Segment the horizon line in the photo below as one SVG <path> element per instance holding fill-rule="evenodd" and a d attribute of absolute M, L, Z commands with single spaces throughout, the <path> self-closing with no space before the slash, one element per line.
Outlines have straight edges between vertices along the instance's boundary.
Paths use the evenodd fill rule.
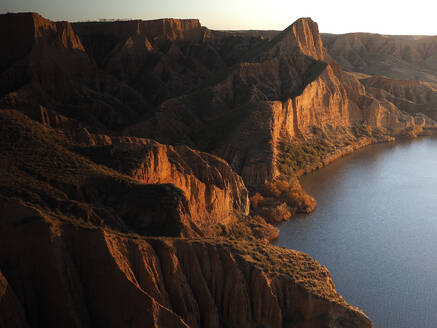
<path fill-rule="evenodd" d="M 254 31 L 274 31 L 281 32 L 290 26 L 295 22 L 303 17 L 298 18 L 285 28 L 281 30 L 279 29 L 247 28 L 249 29 L 241 28 L 237 29 L 217 28 L 211 28 L 206 25 L 203 25 L 199 18 L 183 18 L 171 17 L 151 18 L 147 19 L 143 18 L 100 18 L 79 20 L 53 19 L 49 18 L 45 16 L 39 12 L 35 11 L 8 11 L 6 12 L 0 13 L 0 15 L 15 14 L 37 14 L 46 19 L 50 20 L 54 22 L 63 22 L 63 21 L 71 23 L 90 23 L 94 22 L 98 23 L 111 22 L 144 21 L 163 20 L 167 19 L 184 20 L 198 20 L 202 27 L 205 27 L 213 31 L 224 32 Z M 436 34 L 401 34 L 381 33 L 375 32 L 355 31 L 351 32 L 339 33 L 327 32 L 319 30 L 319 34 L 345 35 L 352 34 L 369 34 L 385 36 L 395 36 L 428 37 L 437 36 Z M 319 27 L 320 28 L 319 24 L 315 21 L 314 21 Z"/>

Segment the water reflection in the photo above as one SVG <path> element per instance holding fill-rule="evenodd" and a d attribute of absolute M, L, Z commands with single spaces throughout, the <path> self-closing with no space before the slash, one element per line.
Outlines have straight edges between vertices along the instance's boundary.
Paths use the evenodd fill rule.
<path fill-rule="evenodd" d="M 424 138 L 415 140 L 408 140 L 396 143 L 371 146 L 333 163 L 327 167 L 306 176 L 302 180 L 305 189 L 317 199 L 318 207 L 311 215 L 298 217 L 282 225 L 278 245 L 298 249 L 308 253 L 329 268 L 339 291 L 349 302 L 362 308 L 371 318 L 377 327 L 437 327 L 437 318 L 434 313 L 437 306 L 437 198 L 437 138 Z"/>

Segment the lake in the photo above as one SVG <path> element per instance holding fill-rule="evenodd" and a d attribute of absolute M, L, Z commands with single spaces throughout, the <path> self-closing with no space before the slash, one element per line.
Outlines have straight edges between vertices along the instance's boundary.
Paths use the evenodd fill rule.
<path fill-rule="evenodd" d="M 437 327 L 437 137 L 428 137 L 388 144 L 373 145 L 346 156 L 317 171 L 301 178 L 304 189 L 317 199 L 318 205 L 315 211 L 308 215 L 299 215 L 280 226 L 280 234 L 277 244 L 284 247 L 300 250 L 307 253 L 329 269 L 339 293 L 351 304 L 359 307 L 366 313 L 377 327 L 409 327 Z"/>

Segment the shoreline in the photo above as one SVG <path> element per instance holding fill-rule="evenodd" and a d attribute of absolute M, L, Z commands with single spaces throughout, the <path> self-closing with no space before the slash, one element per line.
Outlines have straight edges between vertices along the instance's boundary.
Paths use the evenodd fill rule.
<path fill-rule="evenodd" d="M 424 129 L 421 133 L 416 136 L 412 136 L 404 135 L 394 137 L 388 135 L 383 137 L 377 138 L 364 138 L 360 139 L 357 143 L 352 144 L 345 147 L 339 148 L 334 152 L 329 153 L 322 158 L 321 162 L 314 165 L 308 165 L 301 169 L 295 171 L 296 176 L 300 177 L 315 171 L 328 165 L 334 161 L 365 147 L 373 145 L 387 143 L 391 143 L 396 142 L 402 140 L 410 140 L 415 139 L 419 137 L 426 137 L 437 136 L 437 127 L 430 127 Z"/>
<path fill-rule="evenodd" d="M 436 134 L 432 136 L 422 135 L 417 138 L 398 137 L 395 142 L 373 146 L 346 158 L 342 161 L 325 170 L 311 174 L 303 179 L 302 184 L 304 188 L 320 201 L 320 208 L 309 216 L 300 214 L 289 221 L 277 226 L 280 232 L 279 239 L 273 242 L 277 246 L 292 249 L 302 250 L 320 261 L 333 275 L 334 282 L 347 281 L 338 291 L 346 299 L 363 309 L 373 319 L 378 320 L 375 325 L 399 318 L 391 314 L 384 316 L 375 311 L 375 307 L 369 307 L 369 302 L 376 293 L 372 291 L 359 303 L 355 300 L 360 288 L 369 289 L 361 281 L 359 288 L 352 287 L 354 274 L 361 272 L 364 282 L 368 282 L 367 277 L 371 276 L 377 266 L 368 271 L 363 271 L 361 267 L 348 266 L 351 272 L 346 274 L 343 259 L 362 259 L 361 255 L 365 253 L 368 247 L 370 253 L 381 257 L 381 263 L 389 262 L 386 268 L 395 267 L 392 271 L 381 271 L 385 274 L 383 292 L 378 291 L 377 299 L 384 294 L 384 303 L 389 304 L 386 300 L 395 297 L 400 298 L 399 294 L 390 294 L 396 284 L 390 285 L 385 283 L 391 280 L 397 267 L 395 262 L 390 262 L 391 250 L 383 255 L 378 251 L 379 247 L 388 244 L 392 239 L 397 251 L 403 247 L 412 253 L 407 262 L 400 258 L 398 263 L 408 263 L 408 267 L 419 267 L 417 263 L 410 264 L 414 253 L 418 253 L 425 241 L 420 238 L 402 239 L 399 234 L 405 233 L 404 237 L 410 236 L 411 213 L 404 208 L 411 208 L 410 203 L 419 208 L 412 211 L 419 214 L 413 219 L 424 224 L 421 229 L 414 232 L 423 231 L 431 240 L 432 234 L 426 234 L 431 231 L 432 212 L 428 211 L 429 201 L 422 203 L 420 192 L 422 192 L 421 181 L 417 177 L 426 177 L 435 179 L 431 158 L 431 154 L 435 157 Z M 401 194 L 390 195 L 393 186 L 399 186 L 398 182 L 402 184 L 406 199 Z M 397 303 L 392 311 L 397 315 L 406 309 L 405 303 Z M 426 285 L 421 272 L 417 271 L 416 280 L 420 288 Z M 412 189 L 417 187 L 418 192 L 413 194 L 416 200 L 411 202 L 409 195 Z M 386 232 L 393 231 L 393 225 L 397 229 L 390 240 Z M 401 171 L 407 174 L 401 181 L 397 180 Z M 427 184 L 431 191 L 427 191 L 425 195 L 432 195 L 432 184 Z M 410 276 L 400 274 L 400 278 L 408 280 Z M 372 263 L 372 255 L 363 262 Z M 416 175 L 408 176 L 411 169 Z M 356 253 L 361 248 L 364 253 Z M 324 240 L 321 245 L 317 240 Z M 335 260 L 337 253 L 340 260 Z M 411 297 L 409 289 L 407 298 Z M 383 310 L 390 308 L 387 304 Z M 348 244 L 354 247 L 349 250 Z M 349 236 L 342 241 L 344 235 Z M 421 211 L 422 206 L 427 210 Z M 376 198 L 365 197 L 370 195 Z"/>
<path fill-rule="evenodd" d="M 356 143 L 341 148 L 324 156 L 320 162 L 314 165 L 308 165 L 301 169 L 294 172 L 299 179 L 302 176 L 315 171 L 328 165 L 334 161 L 365 147 L 376 144 L 396 142 L 399 138 L 388 136 L 382 139 L 370 138 L 364 138 L 360 140 Z"/>

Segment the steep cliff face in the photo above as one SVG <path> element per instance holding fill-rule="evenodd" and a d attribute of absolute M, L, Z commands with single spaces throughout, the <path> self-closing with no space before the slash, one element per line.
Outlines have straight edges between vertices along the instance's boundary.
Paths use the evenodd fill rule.
<path fill-rule="evenodd" d="M 155 42 L 163 40 L 193 42 L 199 42 L 203 39 L 205 30 L 202 27 L 198 19 L 156 19 L 158 20 L 142 21 L 139 25 L 139 31 L 147 35 L 147 37 Z"/>
<path fill-rule="evenodd" d="M 5 274 L 17 289 L 18 301 L 12 310 L 19 311 L 21 305 L 27 323 L 31 326 L 40 326 L 53 327 L 60 326 L 83 327 L 100 326 L 104 323 L 112 327 L 133 326 L 187 327 L 180 317 L 161 305 L 145 292 L 131 284 L 120 270 L 114 270 L 115 259 L 109 254 L 109 250 L 102 247 L 101 238 L 87 237 L 74 228 L 70 230 L 76 237 L 67 239 L 63 230 L 59 227 L 51 226 L 36 214 L 30 216 L 22 215 L 10 216 L 9 206 L 2 202 L 1 228 L 2 234 L 15 233 L 17 238 L 2 238 L 1 261 L 5 268 Z M 16 255 L 24 260 L 18 262 L 13 259 Z M 22 210 L 27 208 L 22 205 Z"/>
<path fill-rule="evenodd" d="M 262 42 L 256 47 L 247 51 L 240 62 L 219 83 L 189 95 L 171 99 L 160 105 L 157 112 L 153 118 L 125 129 L 123 133 L 141 136 L 148 136 L 166 143 L 182 142 L 204 150 L 213 152 L 226 159 L 241 176 L 248 186 L 258 188 L 280 176 L 281 172 L 278 165 L 281 153 L 280 144 L 298 141 L 304 142 L 317 136 L 314 131 L 332 136 L 341 136 L 345 128 L 365 124 L 377 129 L 381 128 L 402 130 L 414 127 L 416 123 L 414 118 L 401 112 L 395 105 L 386 101 L 381 101 L 368 94 L 362 84 L 352 76 L 344 73 L 340 67 L 327 53 L 318 32 L 317 24 L 309 18 L 299 20 L 269 41 Z M 361 143 L 355 135 L 349 133 L 349 143 Z M 175 127 L 170 132 L 168 126 Z"/>
<path fill-rule="evenodd" d="M 105 22 L 97 22 L 73 23 L 74 30 L 87 42 L 87 46 L 92 47 L 92 42 L 101 42 L 105 40 L 105 36 L 116 41 L 117 43 L 125 40 L 134 35 L 142 35 L 148 39 L 153 44 L 158 46 L 160 42 L 167 41 L 171 41 L 192 42 L 196 43 L 201 41 L 205 35 L 206 29 L 201 26 L 199 20 L 195 19 L 172 19 L 161 19 L 144 21 L 140 20 Z"/>
<path fill-rule="evenodd" d="M 54 87 L 54 84 L 61 82 L 52 80 L 56 77 L 54 71 L 55 67 L 71 74 L 77 74 L 85 69 L 88 61 L 85 51 L 80 39 L 74 32 L 69 22 L 60 22 L 56 23 L 48 20 L 35 13 L 25 13 L 23 14 L 6 14 L 0 16 L 0 23 L 2 28 L 2 32 L 0 36 L 4 44 L 8 44 L 8 51 L 3 52 L 0 58 L 2 65 L 2 72 L 10 66 L 16 64 L 27 64 L 31 74 L 39 75 L 40 83 L 49 87 Z"/>
<path fill-rule="evenodd" d="M 362 312 L 346 303 L 337 293 L 327 270 L 307 255 L 299 252 L 255 243 L 244 243 L 232 241 L 170 239 L 163 238 L 145 239 L 101 229 L 86 229 L 57 223 L 56 219 L 41 214 L 24 204 L 18 205 L 14 203 L 15 212 L 11 211 L 11 202 L 2 200 L 0 223 L 0 265 L 9 284 L 15 289 L 16 297 L 12 302 L 10 297 L 1 299 L 8 302 L 9 313 L 22 313 L 26 319 L 17 326 L 60 326 L 89 327 L 105 325 L 112 327 L 142 327 L 146 326 L 167 327 L 312 327 L 372 327 L 370 321 Z M 6 281 L 2 275 L 1 286 L 6 286 Z M 6 308 L 4 301 L 0 306 L 0 311 Z"/>
<path fill-rule="evenodd" d="M 377 100 L 367 93 L 363 85 L 352 76 L 344 73 L 340 67 L 328 54 L 324 46 L 315 23 L 310 20 L 300 20 L 292 25 L 293 39 L 297 40 L 300 49 L 303 53 L 327 64 L 326 69 L 317 71 L 314 67 L 315 72 L 311 71 L 315 76 L 313 81 L 305 86 L 301 93 L 295 97 L 291 97 L 286 105 L 292 108 L 294 122 L 288 125 L 289 137 L 310 134 L 314 128 L 320 128 L 326 130 L 326 126 L 334 127 L 346 127 L 361 124 L 367 124 L 372 126 L 390 129 L 395 128 L 407 128 L 414 125 L 414 120 L 401 112 L 394 106 Z M 388 118 L 383 122 L 377 118 L 382 115 Z M 286 48 L 286 52 L 290 53 L 292 49 Z M 293 136 L 293 131 L 297 132 Z"/>
<path fill-rule="evenodd" d="M 68 22 L 52 22 L 33 12 L 23 14 L 8 14 L 0 15 L 0 25 L 4 27 L 0 36 L 2 44 L 12 44 L 11 50 L 2 53 L 0 72 L 0 105 L 7 108 L 18 108 L 30 113 L 41 104 L 65 115 L 87 123 L 97 128 L 113 128 L 134 118 L 141 109 L 146 109 L 148 105 L 136 91 L 121 83 L 108 74 L 98 69 L 91 61 L 79 37 Z M 14 47 L 18 41 L 20 46 Z"/>
<path fill-rule="evenodd" d="M 212 32 L 201 26 L 199 20 L 160 19 L 151 21 L 131 21 L 109 22 L 75 23 L 74 28 L 83 41 L 89 55 L 97 65 L 113 76 L 139 91 L 148 102 L 154 105 L 159 105 L 164 100 L 190 92 L 204 85 L 208 79 L 212 79 L 216 71 L 225 67 L 216 49 L 205 42 Z"/>
<path fill-rule="evenodd" d="M 43 209 L 58 211 L 71 220 L 107 226 L 124 232 L 132 230 L 145 235 L 190 236 L 205 236 L 230 235 L 242 238 L 258 238 L 262 240 L 270 240 L 277 237 L 277 230 L 262 219 L 249 217 L 249 203 L 248 192 L 242 180 L 223 159 L 213 155 L 197 151 L 185 146 L 169 146 L 147 139 L 92 134 L 75 122 L 44 109 L 43 114 L 45 124 L 63 129 L 57 130 L 43 126 L 14 111 L 0 111 L 0 121 L 5 128 L 0 145 L 5 156 L 2 160 L 8 171 L 1 184 L 7 194 L 28 200 Z M 12 140 L 20 146 L 19 151 L 9 144 Z M 43 192 L 44 197 L 33 197 Z M 52 149 L 48 156 L 45 149 Z M 43 175 L 45 180 L 38 183 Z M 72 202 L 75 206 L 65 205 Z M 30 168 L 28 163 L 35 163 Z"/>
<path fill-rule="evenodd" d="M 1 103 L 6 107 L 25 109 L 29 113 L 41 105 L 94 127 L 118 129 L 139 121 L 139 117 L 148 118 L 146 122 L 124 131 L 145 137 L 153 137 L 164 143 L 182 142 L 205 151 L 211 151 L 221 155 L 233 152 L 238 158 L 225 157 L 244 176 L 242 158 L 247 158 L 248 168 L 267 152 L 273 155 L 261 169 L 266 174 L 246 180 L 250 186 L 277 177 L 274 154 L 276 146 L 265 145 L 265 140 L 272 138 L 266 130 L 253 138 L 261 145 L 259 151 L 251 153 L 251 140 L 248 145 L 233 139 L 242 125 L 260 124 L 256 122 L 245 122 L 253 110 L 255 116 L 268 116 L 274 121 L 284 121 L 279 133 L 290 139 L 311 135 L 313 128 L 340 127 L 363 123 L 382 127 L 375 115 L 392 116 L 384 122 L 399 122 L 395 128 L 407 128 L 412 120 L 399 119 L 400 114 L 389 104 L 374 100 L 354 78 L 343 73 L 340 68 L 327 54 L 315 23 L 308 19 L 300 19 L 287 29 L 270 39 L 259 37 L 212 32 L 202 27 L 198 21 L 169 19 L 146 21 L 75 23 L 72 28 L 69 23 L 53 23 L 36 14 L 0 15 L 3 26 L 18 26 L 21 20 L 26 20 L 28 28 L 1 34 L 6 44 L 14 33 L 30 40 L 24 48 L 5 54 L 5 70 L 0 78 L 3 89 Z M 230 121 L 235 121 L 225 134 L 231 140 L 223 140 L 220 129 Z M 170 131 L 167 124 L 171 124 L 175 131 Z M 281 106 L 285 115 L 279 114 Z M 277 126 L 270 124 L 275 131 Z"/>
<path fill-rule="evenodd" d="M 193 43 L 197 43 L 203 40 L 208 34 L 208 30 L 200 25 L 200 22 L 196 19 L 159 19 L 148 21 L 134 20 L 130 21 L 100 22 L 73 23 L 74 30 L 79 34 L 84 43 L 88 53 L 99 65 L 104 66 L 106 61 L 110 58 L 114 56 L 114 52 L 118 52 L 121 50 L 132 49 L 131 44 L 146 44 L 147 51 L 158 50 L 167 42 Z M 135 54 L 140 54 L 136 51 Z"/>
<path fill-rule="evenodd" d="M 420 85 L 360 75 L 345 73 L 324 47 L 315 22 L 305 17 L 281 32 L 213 32 L 201 26 L 198 20 L 175 20 L 80 23 L 53 23 L 36 14 L 0 15 L 0 42 L 13 46 L 0 54 L 0 104 L 20 111 L 0 110 L 0 166 L 6 174 L 0 175 L 0 314 L 10 313 L 6 320 L 24 326 L 129 326 L 190 327 L 371 327 L 369 319 L 338 296 L 326 269 L 303 254 L 255 243 L 253 239 L 271 240 L 279 232 L 258 215 L 279 214 L 281 221 L 297 211 L 307 212 L 313 209 L 316 201 L 304 194 L 296 176 L 325 164 L 343 154 L 374 142 L 391 140 L 391 135 L 407 133 L 416 134 L 419 128 L 433 125 L 434 121 L 419 113 L 419 106 L 434 104 L 434 86 L 429 83 Z M 431 46 L 422 45 L 418 55 L 410 56 L 411 63 L 432 63 Z M 258 211 L 250 213 L 247 186 Z M 398 54 L 407 61 L 407 50 Z M 38 124 L 21 111 L 43 123 Z"/>
<path fill-rule="evenodd" d="M 231 225 L 239 220 L 238 215 L 249 215 L 249 205 L 248 192 L 242 180 L 222 158 L 206 153 L 196 151 L 186 146 L 166 146 L 149 139 L 106 137 L 104 143 L 108 146 L 86 148 L 82 152 L 97 163 L 105 165 L 131 177 L 142 183 L 149 184 L 171 184 L 183 191 L 190 208 L 192 229 L 203 235 L 214 235 L 219 227 Z"/>
<path fill-rule="evenodd" d="M 81 41 L 73 31 L 71 25 L 67 22 L 63 22 L 55 23 L 50 21 L 35 13 L 22 13 L 18 14 L 10 14 L 2 15 L 0 23 L 1 30 L 0 37 L 3 42 L 8 45 L 0 56 L 0 73 L 15 61 L 28 55 L 37 44 L 41 45 L 49 43 L 57 43 L 66 49 L 75 50 L 79 52 L 85 52 Z"/>
<path fill-rule="evenodd" d="M 329 52 L 342 66 L 346 70 L 351 71 L 354 76 L 358 77 L 366 89 L 366 93 L 377 99 L 379 103 L 373 102 L 366 114 L 367 121 L 382 127 L 387 127 L 399 130 L 407 123 L 410 129 L 415 129 L 415 125 L 431 127 L 436 124 L 432 120 L 436 118 L 435 111 L 435 86 L 433 82 L 437 81 L 435 74 L 436 60 L 434 53 L 437 45 L 435 37 L 419 36 L 391 36 L 363 33 L 355 33 L 351 34 L 339 35 L 326 34 L 322 36 Z M 411 124 L 411 118 L 400 113 L 397 109 L 414 116 L 415 124 Z M 394 118 L 389 112 L 399 112 Z"/>
<path fill-rule="evenodd" d="M 0 162 L 4 172 L 0 180 L 1 194 L 5 197 L 14 197 L 31 203 L 38 208 L 47 212 L 56 212 L 60 220 L 71 221 L 86 225 L 107 226 L 120 231 L 135 231 L 142 234 L 176 236 L 197 234 L 191 230 L 192 216 L 184 193 L 173 185 L 167 184 L 146 185 L 106 166 L 99 165 L 73 151 L 74 144 L 63 134 L 34 122 L 19 112 L 0 110 L 1 131 L 0 136 L 0 147 L 3 155 Z"/>

